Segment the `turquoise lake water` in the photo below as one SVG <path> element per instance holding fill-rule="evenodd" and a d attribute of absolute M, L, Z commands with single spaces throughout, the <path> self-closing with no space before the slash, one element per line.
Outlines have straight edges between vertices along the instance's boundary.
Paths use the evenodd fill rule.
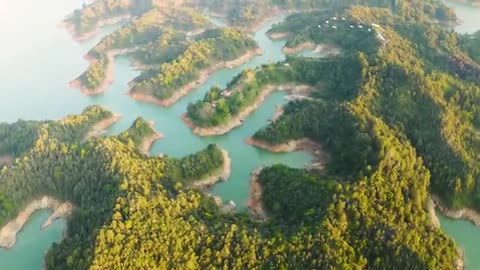
<path fill-rule="evenodd" d="M 155 129 L 164 134 L 165 138 L 156 143 L 152 148 L 151 155 L 163 153 L 177 158 L 202 149 L 210 143 L 215 143 L 229 152 L 232 160 L 232 175 L 229 180 L 216 186 L 212 192 L 221 196 L 224 201 L 233 200 L 241 211 L 246 208 L 250 171 L 259 166 L 282 162 L 293 167 L 301 167 L 312 159 L 306 152 L 282 154 L 273 154 L 246 145 L 243 141 L 261 127 L 267 124 L 267 120 L 273 113 L 276 105 L 285 104 L 284 93 L 277 92 L 269 96 L 263 105 L 248 117 L 242 126 L 223 136 L 209 137 L 205 138 L 196 136 L 185 126 L 180 117 L 186 110 L 188 103 L 201 99 L 206 91 L 213 85 L 224 87 L 231 78 L 244 68 L 253 68 L 264 63 L 274 62 L 285 59 L 281 51 L 284 41 L 270 41 L 264 34 L 269 27 L 265 27 L 255 34 L 255 39 L 264 50 L 265 54 L 255 58 L 244 65 L 235 69 L 224 69 L 213 74 L 208 81 L 172 107 L 165 109 L 153 105 L 136 102 L 127 96 L 127 83 L 139 73 L 131 70 L 128 59 L 123 57 L 117 58 L 115 65 L 115 81 L 105 94 L 94 97 L 85 97 L 76 89 L 70 89 L 67 83 L 83 72 L 88 64 L 82 56 L 105 35 L 113 31 L 116 27 L 106 27 L 98 37 L 81 44 L 74 42 L 67 31 L 56 26 L 64 16 L 82 5 L 82 0 L 49 0 L 46 7 L 45 2 L 29 0 L 0 0 L 0 32 L 2 36 L 2 42 L 0 46 L 0 73 L 2 77 L 0 92 L 0 122 L 13 122 L 19 119 L 59 119 L 68 114 L 78 114 L 89 104 L 99 104 L 114 112 L 121 114 L 123 119 L 109 129 L 108 134 L 117 134 L 128 128 L 137 117 L 141 116 L 148 120 L 155 120 Z M 48 216 L 48 211 L 38 211 L 32 217 L 17 238 L 17 244 L 10 250 L 0 249 L 0 269 L 25 270 L 40 269 L 43 262 L 43 255 L 53 242 L 59 241 L 65 226 L 65 221 L 58 221 L 44 231 L 39 228 Z M 442 227 L 465 250 L 469 269 L 479 269 L 472 266 L 480 266 L 478 251 L 475 247 L 480 241 L 480 230 L 463 221 L 452 221 L 442 218 Z M 464 19 L 466 26 L 459 26 L 458 31 L 467 31 L 480 28 L 480 21 Z M 459 17 L 474 18 L 469 9 L 458 9 L 464 13 Z M 480 15 L 478 10 L 473 14 Z"/>

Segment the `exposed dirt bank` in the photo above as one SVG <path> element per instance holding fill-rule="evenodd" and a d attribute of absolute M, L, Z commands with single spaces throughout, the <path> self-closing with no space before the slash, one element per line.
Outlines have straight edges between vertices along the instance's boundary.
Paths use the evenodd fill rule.
<path fill-rule="evenodd" d="M 262 169 L 263 168 L 259 168 L 254 170 L 251 174 L 250 185 L 250 194 L 247 202 L 249 209 L 249 213 L 252 219 L 259 222 L 263 222 L 268 219 L 267 215 L 265 211 L 262 199 L 262 187 L 258 181 L 258 177 Z"/>
<path fill-rule="evenodd" d="M 290 33 L 288 32 L 276 32 L 272 33 L 267 33 L 267 35 L 270 39 L 275 40 L 279 40 L 288 38 L 290 35 Z"/>
<path fill-rule="evenodd" d="M 121 119 L 121 117 L 119 114 L 113 113 L 112 116 L 106 119 L 100 121 L 91 127 L 90 131 L 88 131 L 83 140 L 87 140 L 93 137 L 97 137 L 103 134 L 106 130 L 109 127 Z"/>
<path fill-rule="evenodd" d="M 314 158 L 313 163 L 306 166 L 307 169 L 322 170 L 325 168 L 325 163 L 328 157 L 323 149 L 322 145 L 310 139 L 306 138 L 301 139 L 297 140 L 291 140 L 287 142 L 282 144 L 272 145 L 265 142 L 259 141 L 254 139 L 251 137 L 244 140 L 247 144 L 263 149 L 270 152 L 277 153 L 282 153 L 298 151 L 306 151 L 310 153 Z"/>
<path fill-rule="evenodd" d="M 286 47 L 286 46 L 282 48 L 282 52 L 285 54 L 295 54 L 308 49 L 312 50 L 316 48 L 317 45 L 315 43 L 311 42 L 305 42 L 293 47 Z"/>
<path fill-rule="evenodd" d="M 143 154 L 148 155 L 149 155 L 150 150 L 153 145 L 156 141 L 161 139 L 164 138 L 163 134 L 160 133 L 155 131 L 153 134 L 145 138 L 143 142 L 140 150 Z M 148 122 L 150 127 L 153 128 L 154 124 L 154 122 L 152 121 L 150 121 Z"/>
<path fill-rule="evenodd" d="M 477 226 L 480 226 L 480 214 L 474 210 L 472 209 L 464 208 L 456 210 L 450 209 L 449 209 L 443 205 L 438 197 L 432 194 L 431 197 L 436 207 L 441 211 L 443 215 L 452 219 L 462 219 L 467 220 L 471 222 Z"/>

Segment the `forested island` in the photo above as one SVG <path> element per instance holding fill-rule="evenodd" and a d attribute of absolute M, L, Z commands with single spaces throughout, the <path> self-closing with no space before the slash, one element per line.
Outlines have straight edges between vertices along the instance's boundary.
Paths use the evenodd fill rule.
<path fill-rule="evenodd" d="M 259 193 L 255 193 L 255 202 L 260 202 L 266 218 L 261 223 L 243 213 L 223 213 L 212 197 L 205 193 L 203 184 L 211 185 L 225 177 L 229 164 L 228 155 L 216 145 L 210 145 L 200 152 L 179 159 L 166 156 L 148 156 L 143 146 L 148 139 L 159 135 L 146 120 L 138 118 L 129 129 L 117 136 L 97 137 L 100 132 L 91 132 L 98 123 L 114 117 L 113 113 L 96 106 L 86 108 L 83 114 L 56 121 L 23 121 L 0 125 L 0 156 L 8 156 L 9 163 L 0 170 L 0 222 L 2 226 L 33 209 L 30 204 L 51 197 L 43 206 L 56 209 L 64 203 L 70 207 L 62 214 L 69 220 L 65 238 L 46 253 L 46 269 L 376 269 L 463 269 L 462 258 L 457 246 L 435 223 L 430 197 L 434 197 L 441 211 L 470 209 L 474 214 L 480 210 L 479 157 L 480 94 L 477 43 L 479 34 L 463 36 L 442 27 L 437 21 L 456 18 L 451 11 L 437 1 L 365 1 L 370 7 L 354 5 L 358 1 L 308 1 L 284 1 L 275 0 L 255 9 L 239 9 L 243 16 L 251 16 L 254 23 L 267 6 L 286 10 L 309 8 L 313 10 L 292 15 L 272 29 L 268 34 L 281 33 L 290 48 L 306 43 L 331 45 L 342 50 L 339 54 L 324 59 L 292 56 L 281 62 L 242 72 L 224 89 L 212 88 L 203 99 L 188 106 L 187 119 L 196 126 L 208 128 L 225 124 L 258 101 L 264 92 L 303 86 L 308 90 L 285 105 L 280 116 L 251 136 L 252 145 L 271 147 L 303 140 L 318 143 L 328 157 L 320 170 L 294 169 L 281 165 L 266 166 L 254 174 Z M 208 63 L 204 62 L 186 75 L 175 69 L 193 45 L 194 51 L 207 52 L 215 60 L 253 48 L 248 35 L 235 28 L 226 27 L 203 30 L 188 36 L 189 41 L 175 53 L 173 47 L 154 55 L 143 49 L 161 49 L 163 33 L 175 41 L 177 28 L 166 29 L 158 35 L 159 45 L 141 44 L 131 55 L 145 71 L 132 87 L 137 91 L 168 99 L 178 88 L 168 87 L 186 85 Z M 133 48 L 129 40 L 122 48 L 103 41 L 90 53 L 99 59 L 113 49 Z M 140 79 L 153 77 L 164 78 L 162 74 L 173 74 L 166 87 L 160 79 L 161 88 L 139 84 Z M 106 17 L 95 15 L 83 23 L 85 30 L 94 27 Z M 219 45 L 237 49 L 210 51 L 211 47 Z M 214 0 L 190 3 L 202 8 Z M 131 3 L 127 1 L 96 1 L 100 3 Z M 164 69 L 150 68 L 161 63 L 166 65 Z M 225 1 L 225 10 L 230 10 L 231 1 Z M 122 8 L 117 14 L 132 14 Z M 258 1 L 249 1 L 245 6 L 254 5 Z M 121 29 L 132 29 L 130 24 Z"/>

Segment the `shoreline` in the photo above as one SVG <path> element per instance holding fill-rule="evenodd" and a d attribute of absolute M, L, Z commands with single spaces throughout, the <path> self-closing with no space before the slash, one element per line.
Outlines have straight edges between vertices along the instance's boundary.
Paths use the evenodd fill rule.
<path fill-rule="evenodd" d="M 93 125 L 90 129 L 85 135 L 84 137 L 84 141 L 94 137 L 97 137 L 103 134 L 106 130 L 108 128 L 112 125 L 117 122 L 121 119 L 121 115 L 116 113 L 113 113 L 111 117 L 102 120 Z"/>
<path fill-rule="evenodd" d="M 18 213 L 17 217 L 10 221 L 5 225 L 4 225 L 0 231 L 0 247 L 7 248 L 7 249 L 11 248 L 15 245 L 16 241 L 16 237 L 17 233 L 21 230 L 28 220 L 31 215 L 37 210 L 46 209 L 50 209 L 53 211 L 52 213 L 41 227 L 43 230 L 49 226 L 57 219 L 68 217 L 72 213 L 73 209 L 73 205 L 69 202 L 61 202 L 52 197 L 45 196 L 40 199 L 34 200 L 28 204 L 25 208 Z"/>
<path fill-rule="evenodd" d="M 107 63 L 107 67 L 105 69 L 105 76 L 100 86 L 95 89 L 90 89 L 84 85 L 80 78 L 88 69 L 84 72 L 80 76 L 73 80 L 69 83 L 70 87 L 80 89 L 83 95 L 87 96 L 91 96 L 98 95 L 106 91 L 113 84 L 115 72 L 115 57 L 123 55 L 133 52 L 137 50 L 136 46 L 135 48 L 119 49 L 110 50 L 105 53 Z M 92 58 L 87 55 L 85 58 L 89 61 L 89 66 L 99 60 L 95 58 Z"/>
<path fill-rule="evenodd" d="M 440 221 L 437 215 L 435 210 L 439 209 L 442 214 L 448 218 L 456 220 L 461 219 L 469 221 L 473 223 L 477 226 L 480 226 L 480 225 L 475 223 L 475 220 L 471 219 L 468 217 L 463 215 L 464 211 L 468 211 L 471 212 L 479 218 L 480 218 L 480 214 L 476 213 L 474 210 L 465 208 L 458 210 L 451 210 L 443 206 L 442 205 L 440 199 L 436 195 L 430 194 L 427 204 L 429 218 L 434 228 L 441 229 Z M 462 249 L 457 246 L 457 251 L 458 257 L 455 263 L 455 268 L 458 270 L 465 270 L 465 264 L 464 253 Z"/>
<path fill-rule="evenodd" d="M 222 149 L 220 149 L 222 153 L 223 159 L 223 166 L 221 170 L 217 172 L 210 176 L 206 177 L 205 178 L 192 181 L 191 187 L 196 188 L 203 189 L 207 189 L 217 184 L 218 182 L 227 181 L 231 174 L 231 160 L 227 151 Z"/>
<path fill-rule="evenodd" d="M 434 204 L 436 209 L 439 209 L 442 214 L 447 217 L 451 219 L 460 220 L 464 220 L 468 221 L 472 223 L 476 226 L 480 226 L 480 213 L 472 209 L 467 208 L 463 208 L 456 210 L 450 209 L 444 206 L 438 196 L 431 194 L 431 200 L 432 200 Z"/>
<path fill-rule="evenodd" d="M 58 23 L 58 27 L 65 28 L 69 32 L 72 37 L 74 41 L 81 43 L 89 40 L 93 38 L 98 35 L 101 30 L 101 28 L 106 26 L 118 24 L 123 20 L 128 20 L 132 18 L 132 16 L 128 14 L 124 14 L 126 15 L 121 15 L 107 19 L 99 20 L 92 29 L 84 33 L 80 34 L 75 31 L 75 27 L 73 23 L 72 23 L 67 20 L 71 15 L 67 16 L 67 18 Z"/>
<path fill-rule="evenodd" d="M 290 140 L 285 143 L 273 145 L 248 137 L 250 138 L 245 139 L 245 143 L 252 146 L 274 153 L 285 153 L 299 151 L 303 151 L 307 152 L 311 154 L 313 158 L 311 164 L 305 166 L 307 169 L 320 171 L 324 169 L 326 164 L 328 157 L 324 150 L 321 144 L 312 140 L 308 138 L 304 138 L 296 140 Z"/>
<path fill-rule="evenodd" d="M 301 52 L 305 50 L 313 50 L 315 49 L 317 45 L 315 43 L 308 41 L 310 42 L 305 42 L 298 45 L 294 47 L 289 47 L 285 46 L 282 48 L 282 52 L 285 54 L 296 54 Z"/>
<path fill-rule="evenodd" d="M 206 82 L 209 78 L 211 74 L 223 68 L 229 68 L 231 69 L 239 66 L 245 63 L 255 57 L 263 54 L 263 50 L 259 47 L 252 50 L 247 51 L 246 53 L 234 60 L 223 62 L 218 63 L 210 67 L 204 69 L 199 72 L 198 79 L 187 84 L 180 88 L 176 90 L 172 96 L 166 99 L 160 99 L 156 97 L 151 94 L 137 93 L 133 93 L 132 90 L 136 83 L 132 81 L 129 85 L 128 95 L 135 100 L 142 102 L 154 104 L 163 107 L 168 107 L 174 104 L 193 90 L 197 88 Z"/>
<path fill-rule="evenodd" d="M 161 133 L 154 130 L 154 133 L 143 140 L 142 145 L 140 149 L 140 151 L 144 154 L 148 156 L 151 149 L 154 143 L 159 140 L 165 137 L 164 136 L 162 133 Z M 155 125 L 154 121 L 149 121 L 148 123 L 151 129 L 152 128 L 153 130 L 154 123 Z"/>
<path fill-rule="evenodd" d="M 242 125 L 242 119 L 247 117 L 254 111 L 264 102 L 268 95 L 275 91 L 284 91 L 292 93 L 295 92 L 303 92 L 303 93 L 312 91 L 313 87 L 306 85 L 302 85 L 286 84 L 278 85 L 268 84 L 262 88 L 262 90 L 256 101 L 252 104 L 246 107 L 240 112 L 236 115 L 232 117 L 229 121 L 224 124 L 218 126 L 212 127 L 201 127 L 194 124 L 188 117 L 186 113 L 182 114 L 182 118 L 186 125 L 191 129 L 194 134 L 201 136 L 214 136 L 226 134 L 238 126 Z"/>
<path fill-rule="evenodd" d="M 263 168 L 257 168 L 251 172 L 250 185 L 250 192 L 249 197 L 247 202 L 249 214 L 252 220 L 259 222 L 264 222 L 268 220 L 268 217 L 264 208 L 262 197 L 262 187 L 258 181 L 258 177 L 260 173 Z"/>
<path fill-rule="evenodd" d="M 272 40 L 279 40 L 286 39 L 291 36 L 290 32 L 279 32 L 269 33 L 267 32 L 266 36 Z"/>

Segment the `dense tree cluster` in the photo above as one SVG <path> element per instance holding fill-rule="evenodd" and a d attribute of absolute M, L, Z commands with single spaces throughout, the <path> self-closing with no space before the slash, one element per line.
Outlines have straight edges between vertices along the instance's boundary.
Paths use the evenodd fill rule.
<path fill-rule="evenodd" d="M 81 115 L 70 115 L 59 121 L 28 121 L 20 120 L 14 123 L 9 124 L 5 123 L 0 123 L 0 155 L 9 155 L 13 157 L 18 157 L 30 150 L 34 145 L 42 133 L 47 133 L 61 141 L 82 140 L 93 125 L 98 122 L 112 116 L 110 112 L 98 106 L 90 106 L 85 109 Z"/>
<path fill-rule="evenodd" d="M 224 160 L 223 155 L 220 149 L 214 144 L 209 145 L 203 150 L 194 154 L 189 155 L 179 160 L 172 159 L 172 172 L 171 174 L 173 179 L 186 182 L 197 180 L 207 177 L 214 174 L 223 169 Z"/>
<path fill-rule="evenodd" d="M 461 37 L 460 39 L 460 43 L 463 50 L 473 59 L 479 64 L 480 64 L 480 31 L 477 32 L 473 34 L 467 34 Z"/>
<path fill-rule="evenodd" d="M 77 78 L 81 83 L 91 91 L 94 91 L 100 87 L 106 78 L 107 74 L 107 68 L 109 64 L 110 59 L 102 55 L 96 59 L 91 62 L 91 63 L 85 72 Z"/>
<path fill-rule="evenodd" d="M 135 147 L 140 148 L 144 140 L 155 133 L 151 126 L 147 121 L 140 117 L 134 121 L 132 126 L 127 130 L 121 133 L 118 137 L 121 141 L 127 144 L 133 145 Z"/>

